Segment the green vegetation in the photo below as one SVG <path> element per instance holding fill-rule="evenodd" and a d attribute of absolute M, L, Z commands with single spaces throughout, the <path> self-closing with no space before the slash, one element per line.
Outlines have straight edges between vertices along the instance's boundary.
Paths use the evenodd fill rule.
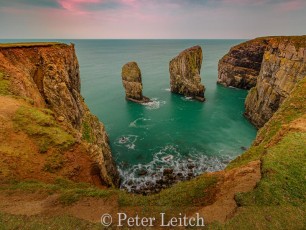
<path fill-rule="evenodd" d="M 33 47 L 43 47 L 59 45 L 62 46 L 67 46 L 66 44 L 57 42 L 26 42 L 22 43 L 0 43 L 0 49 L 3 48 L 16 48 Z"/>
<path fill-rule="evenodd" d="M 268 149 L 262 160 L 262 179 L 254 191 L 246 194 L 240 194 L 237 199 L 237 202 L 241 205 L 263 205 L 267 206 L 271 205 L 285 205 L 300 206 L 306 199 L 306 181 L 305 177 L 306 167 L 305 163 L 306 161 L 306 148 L 305 143 L 306 137 L 306 133 L 296 132 L 292 132 L 287 135 L 276 145 Z"/>
<path fill-rule="evenodd" d="M 1 185 L 0 190 L 4 191 L 15 192 L 22 191 L 32 193 L 39 191 L 41 193 L 53 194 L 54 193 L 59 193 L 60 195 L 59 199 L 62 204 L 68 205 L 73 203 L 84 197 L 88 197 L 105 198 L 115 195 L 119 192 L 111 189 L 103 190 L 98 188 L 92 185 L 85 183 L 78 183 L 62 178 L 57 178 L 53 184 L 48 184 L 38 181 L 34 180 L 16 181 L 10 181 L 9 183 Z"/>
<path fill-rule="evenodd" d="M 100 223 L 94 224 L 90 222 L 66 215 L 55 216 L 47 218 L 48 217 L 34 216 L 30 217 L 22 216 L 17 216 L 4 213 L 0 213 L 0 229 L 6 230 L 11 229 L 23 229 L 36 230 L 40 229 L 57 230 L 63 230 L 88 229 L 97 230 L 106 229 Z"/>
<path fill-rule="evenodd" d="M 230 164 L 227 169 L 238 167 L 251 161 L 260 159 L 262 163 L 261 170 L 262 174 L 262 178 L 254 190 L 250 192 L 237 194 L 235 198 L 237 203 L 240 207 L 238 214 L 224 225 L 216 224 L 212 225 L 211 229 L 305 229 L 306 191 L 306 180 L 305 176 L 306 168 L 306 140 L 305 123 L 305 119 L 306 109 L 305 105 L 306 97 L 306 79 L 302 79 L 299 83 L 291 95 L 285 101 L 269 122 L 259 131 L 253 146 L 245 153 Z"/>
<path fill-rule="evenodd" d="M 53 173 L 63 168 L 65 161 L 65 159 L 62 153 L 58 151 L 55 150 L 55 152 L 53 152 L 46 158 L 46 162 L 44 166 L 44 170 L 48 172 Z"/>
<path fill-rule="evenodd" d="M 93 140 L 92 139 L 91 128 L 88 122 L 86 121 L 84 121 L 82 125 L 83 125 L 82 134 L 82 138 L 87 141 L 87 142 L 92 143 Z"/>
<path fill-rule="evenodd" d="M 306 86 L 306 78 L 303 78 L 297 85 L 289 98 L 287 98 L 278 110 L 273 116 L 273 118 L 268 121 L 263 128 L 259 130 L 255 141 L 252 147 L 242 155 L 238 157 L 234 160 L 228 165 L 227 169 L 238 167 L 247 163 L 254 160 L 259 160 L 262 156 L 266 154 L 267 148 L 277 143 L 279 139 L 283 137 L 284 134 L 288 132 L 290 128 L 288 127 L 289 123 L 297 119 L 302 117 L 306 112 L 306 108 L 305 104 L 306 98 L 306 94 L 305 90 Z"/>
<path fill-rule="evenodd" d="M 62 129 L 62 128 L 58 126 L 54 118 L 51 114 L 53 113 L 49 110 L 23 106 L 18 109 L 14 118 L 13 117 L 14 124 L 17 130 L 21 130 L 25 132 L 33 138 L 39 147 L 40 152 L 45 152 L 52 148 L 66 149 L 70 147 L 76 141 L 73 137 Z"/>
<path fill-rule="evenodd" d="M 4 75 L 1 71 L 0 73 L 0 95 L 8 95 L 9 93 L 9 80 L 5 79 Z"/>

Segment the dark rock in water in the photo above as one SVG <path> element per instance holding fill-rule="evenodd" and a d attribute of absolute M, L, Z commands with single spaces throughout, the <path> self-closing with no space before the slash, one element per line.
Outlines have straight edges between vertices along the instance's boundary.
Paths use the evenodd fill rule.
<path fill-rule="evenodd" d="M 169 168 L 167 168 L 163 170 L 163 175 L 168 175 L 173 173 L 173 169 Z"/>
<path fill-rule="evenodd" d="M 144 169 L 140 169 L 137 174 L 140 176 L 144 176 L 147 175 L 148 171 Z"/>
<path fill-rule="evenodd" d="M 204 94 L 205 88 L 203 84 L 201 83 L 201 79 L 200 74 L 203 56 L 202 54 L 202 50 L 200 46 L 195 46 L 181 52 L 179 55 L 171 60 L 169 66 L 170 76 L 170 80 L 171 92 L 179 94 L 186 96 L 191 97 L 202 102 L 205 101 Z"/>
<path fill-rule="evenodd" d="M 126 99 L 137 103 L 143 103 L 148 102 L 151 100 L 143 95 L 142 91 L 143 89 L 141 72 L 136 62 L 130 62 L 125 64 L 122 68 L 122 82 L 125 89 L 126 97 Z"/>
<path fill-rule="evenodd" d="M 195 166 L 194 164 L 187 164 L 188 169 L 192 169 L 196 167 Z"/>
<path fill-rule="evenodd" d="M 248 148 L 244 146 L 241 146 L 240 149 L 244 151 L 246 151 Z"/>

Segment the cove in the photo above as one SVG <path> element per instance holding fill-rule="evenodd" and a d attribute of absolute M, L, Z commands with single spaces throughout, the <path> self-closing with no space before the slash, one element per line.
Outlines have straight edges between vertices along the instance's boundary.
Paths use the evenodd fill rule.
<path fill-rule="evenodd" d="M 223 87 L 216 84 L 218 60 L 234 45 L 243 41 L 241 40 L 74 40 L 80 65 L 82 85 L 82 94 L 93 113 L 97 115 L 104 124 L 109 135 L 112 152 L 122 177 L 122 187 L 130 191 L 139 192 L 144 188 L 153 187 L 158 184 L 157 191 L 162 188 L 167 187 L 169 183 L 162 180 L 170 180 L 170 184 L 175 181 L 188 179 L 203 172 L 220 170 L 224 168 L 230 160 L 242 153 L 244 148 L 249 147 L 256 134 L 256 129 L 243 117 L 245 97 L 248 91 Z M 181 51 L 194 45 L 202 46 L 204 56 L 201 73 L 202 81 L 206 88 L 205 94 L 206 102 L 201 103 L 179 95 L 171 94 L 169 90 L 169 61 Z M 141 69 L 143 78 L 144 94 L 154 101 L 143 105 L 136 104 L 125 100 L 124 91 L 121 80 L 121 66 L 130 61 L 136 61 Z"/>

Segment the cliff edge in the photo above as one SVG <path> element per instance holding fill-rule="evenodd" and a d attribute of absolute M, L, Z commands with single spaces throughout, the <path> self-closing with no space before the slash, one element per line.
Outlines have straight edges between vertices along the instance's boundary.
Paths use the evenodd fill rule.
<path fill-rule="evenodd" d="M 58 43 L 24 43 L 19 44 L 0 44 L 0 88 L 1 102 L 12 110 L 2 108 L 2 124 L 11 124 L 2 127 L 1 132 L 6 133 L 14 132 L 22 140 L 16 152 L 20 153 L 20 164 L 29 164 L 27 167 L 37 170 L 34 164 L 39 164 L 40 172 L 35 172 L 33 176 L 26 175 L 25 170 L 21 173 L 11 168 L 3 169 L 0 176 L 21 178 L 28 177 L 35 178 L 40 174 L 42 178 L 49 179 L 55 177 L 51 173 L 72 179 L 110 186 L 119 186 L 119 175 L 112 157 L 104 126 L 95 116 L 91 114 L 80 93 L 80 75 L 78 62 L 73 44 L 69 45 Z M 11 162 L 17 160 L 10 154 L 10 150 L 7 145 L 10 135 L 5 139 L 1 139 L 1 158 Z M 30 145 L 33 153 L 40 161 L 32 164 L 23 159 L 22 150 L 26 156 L 28 147 L 23 145 Z"/>
<path fill-rule="evenodd" d="M 226 86 L 230 86 L 245 89 L 251 89 L 247 97 L 245 104 L 245 116 L 258 128 L 262 127 L 272 116 L 277 110 L 284 100 L 290 94 L 297 82 L 306 76 L 306 36 L 281 36 L 277 37 L 269 37 L 257 38 L 240 44 L 230 49 L 229 53 L 224 56 L 219 62 L 218 69 L 218 83 Z"/>

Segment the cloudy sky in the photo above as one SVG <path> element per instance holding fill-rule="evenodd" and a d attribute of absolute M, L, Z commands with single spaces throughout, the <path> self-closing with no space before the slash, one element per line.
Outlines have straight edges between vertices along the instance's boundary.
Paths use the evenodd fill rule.
<path fill-rule="evenodd" d="M 180 38 L 250 38 L 268 35 L 297 35 L 306 34 L 306 0 L 0 0 L 0 38 Z"/>

